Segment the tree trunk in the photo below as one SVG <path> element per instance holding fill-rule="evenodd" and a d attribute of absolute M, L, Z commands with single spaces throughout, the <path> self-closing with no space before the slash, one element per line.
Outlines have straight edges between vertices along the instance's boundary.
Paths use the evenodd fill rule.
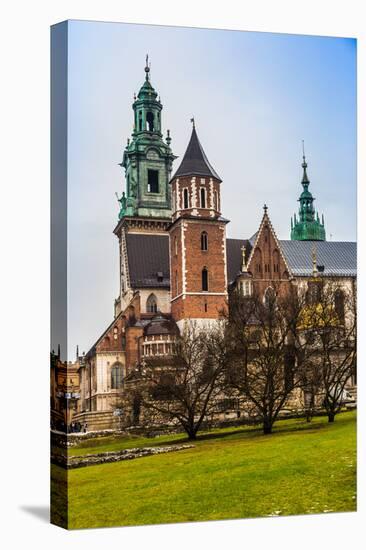
<path fill-rule="evenodd" d="M 272 432 L 272 422 L 268 419 L 264 419 L 263 422 L 263 433 L 264 435 L 271 434 Z"/>
<path fill-rule="evenodd" d="M 328 421 L 330 422 L 334 422 L 335 418 L 335 413 L 333 412 L 328 412 Z"/>

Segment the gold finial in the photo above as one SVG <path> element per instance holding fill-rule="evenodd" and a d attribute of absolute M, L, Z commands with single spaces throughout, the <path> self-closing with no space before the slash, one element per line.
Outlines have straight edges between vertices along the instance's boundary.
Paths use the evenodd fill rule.
<path fill-rule="evenodd" d="M 246 251 L 246 247 L 243 245 L 241 248 L 242 255 L 241 272 L 246 272 L 247 270 L 246 262 L 245 257 Z"/>

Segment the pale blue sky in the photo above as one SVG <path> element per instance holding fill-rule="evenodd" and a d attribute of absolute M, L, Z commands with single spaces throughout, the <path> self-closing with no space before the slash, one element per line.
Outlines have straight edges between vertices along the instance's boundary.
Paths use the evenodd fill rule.
<path fill-rule="evenodd" d="M 117 222 L 118 206 L 114 193 L 124 190 L 124 174 L 119 165 L 126 141 L 132 130 L 132 97 L 143 83 L 145 56 L 149 52 L 151 64 L 151 80 L 163 103 L 162 123 L 165 134 L 167 128 L 171 130 L 173 152 L 181 158 L 189 140 L 191 129 L 190 118 L 194 115 L 199 138 L 211 163 L 222 178 L 222 212 L 231 222 L 228 226 L 228 236 L 238 238 L 248 238 L 258 229 L 264 201 L 269 207 L 269 213 L 279 238 L 289 239 L 290 216 L 298 209 L 297 199 L 301 191 L 301 139 L 305 140 L 310 188 L 316 198 L 315 206 L 325 217 L 327 237 L 336 240 L 356 240 L 356 41 L 352 39 L 123 24 L 70 21 L 69 26 L 69 163 L 68 167 L 69 303 L 69 358 L 73 357 L 76 344 L 86 352 L 113 319 L 113 303 L 118 291 L 118 241 L 112 232 Z"/>

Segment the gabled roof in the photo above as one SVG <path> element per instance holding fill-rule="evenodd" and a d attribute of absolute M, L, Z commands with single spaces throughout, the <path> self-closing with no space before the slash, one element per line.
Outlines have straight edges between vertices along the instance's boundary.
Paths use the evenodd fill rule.
<path fill-rule="evenodd" d="M 183 159 L 173 178 L 183 176 L 207 176 L 215 178 L 220 181 L 222 181 L 209 162 L 199 140 L 194 125 L 193 127 L 191 137 Z"/>
<path fill-rule="evenodd" d="M 324 276 L 356 276 L 357 272 L 357 242 L 327 241 L 301 241 L 281 240 L 280 244 L 292 272 L 296 276 L 312 276 L 312 253 L 315 246 L 317 266 L 324 266 Z"/>
<path fill-rule="evenodd" d="M 132 288 L 170 288 L 169 246 L 169 235 L 163 235 L 131 234 L 127 232 L 126 241 L 130 283 Z"/>

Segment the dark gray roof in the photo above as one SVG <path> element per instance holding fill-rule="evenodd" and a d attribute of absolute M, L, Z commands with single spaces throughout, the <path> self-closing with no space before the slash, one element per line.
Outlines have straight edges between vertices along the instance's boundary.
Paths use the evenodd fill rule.
<path fill-rule="evenodd" d="M 357 244 L 353 242 L 319 241 L 298 241 L 280 240 L 280 244 L 293 275 L 298 276 L 312 276 L 312 252 L 315 244 L 318 265 L 324 265 L 324 275 L 339 276 L 356 276 L 357 266 Z M 126 234 L 130 280 L 132 288 L 170 288 L 169 245 L 169 235 Z M 232 283 L 240 271 L 241 263 L 241 246 L 246 246 L 246 260 L 248 260 L 252 247 L 250 240 L 244 239 L 227 239 L 227 268 L 228 284 Z M 158 278 L 158 273 L 162 274 L 162 279 Z"/>
<path fill-rule="evenodd" d="M 300 241 L 280 240 L 281 247 L 286 258 L 293 275 L 298 276 L 312 276 L 312 253 L 315 245 L 317 264 L 319 266 L 324 266 L 324 275 L 333 276 L 356 276 L 357 272 L 357 242 L 317 241 Z"/>
<path fill-rule="evenodd" d="M 182 161 L 179 167 L 173 177 L 192 175 L 193 176 L 208 176 L 213 177 L 221 181 L 221 179 L 215 171 L 209 162 L 198 138 L 195 127 L 193 127 L 192 134 L 189 143 Z"/>
<path fill-rule="evenodd" d="M 173 334 L 177 334 L 179 331 L 177 326 L 175 322 L 171 319 L 166 318 L 160 314 L 158 314 L 147 324 L 144 330 L 144 335 L 150 335 Z"/>
<path fill-rule="evenodd" d="M 163 235 L 131 234 L 127 233 L 126 240 L 130 282 L 132 288 L 170 288 L 169 250 L 169 235 Z"/>
<path fill-rule="evenodd" d="M 241 250 L 242 246 L 246 246 L 246 262 L 248 260 L 252 247 L 249 240 L 237 239 L 226 239 L 227 257 L 227 275 L 229 284 L 235 280 L 241 269 L 242 257 L 242 252 Z"/>

